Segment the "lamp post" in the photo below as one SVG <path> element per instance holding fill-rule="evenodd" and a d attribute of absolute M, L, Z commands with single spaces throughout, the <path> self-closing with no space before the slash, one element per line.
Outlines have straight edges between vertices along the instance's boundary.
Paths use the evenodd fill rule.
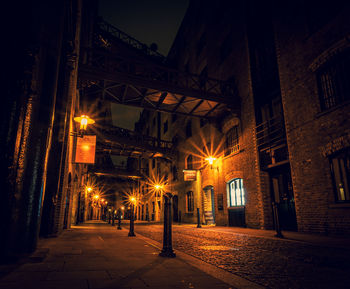
<path fill-rule="evenodd" d="M 135 197 L 131 197 L 130 199 L 131 205 L 131 209 L 130 222 L 130 226 L 128 235 L 129 237 L 133 237 L 136 236 L 134 232 L 134 206 L 136 202 L 136 198 Z"/>
<path fill-rule="evenodd" d="M 163 239 L 163 246 L 162 250 L 158 256 L 172 258 L 176 257 L 176 255 L 173 250 L 172 245 L 172 227 L 171 206 L 171 200 L 172 194 L 170 193 L 165 193 L 164 195 L 163 193 L 164 199 L 164 218 Z M 160 185 L 155 185 L 155 190 L 162 191 L 164 186 Z"/>

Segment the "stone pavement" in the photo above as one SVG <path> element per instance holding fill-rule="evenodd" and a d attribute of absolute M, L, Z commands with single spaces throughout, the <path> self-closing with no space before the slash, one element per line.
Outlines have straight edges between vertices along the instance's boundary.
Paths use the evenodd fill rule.
<path fill-rule="evenodd" d="M 44 239 L 40 240 L 38 250 L 33 254 L 31 263 L 25 262 L 0 279 L 0 289 L 52 289 L 60 288 L 64 289 L 133 288 L 232 288 L 242 288 L 251 289 L 263 287 L 178 251 L 177 257 L 172 259 L 159 257 L 160 244 L 142 236 L 128 237 L 128 229 L 119 230 L 105 223 L 96 221 L 77 226 L 62 233 L 58 238 Z M 44 254 L 44 258 L 39 257 Z"/>
<path fill-rule="evenodd" d="M 194 225 L 175 225 L 173 227 L 173 244 L 174 248 L 215 266 L 268 288 L 279 289 L 307 289 L 350 288 L 350 239 L 336 238 L 292 232 L 284 232 L 286 238 L 282 239 L 274 237 L 275 231 L 258 230 L 242 228 L 205 226 L 199 229 Z M 160 242 L 162 238 L 162 226 L 158 224 L 148 225 L 144 222 L 137 222 L 135 228 L 136 234 L 141 234 Z"/>

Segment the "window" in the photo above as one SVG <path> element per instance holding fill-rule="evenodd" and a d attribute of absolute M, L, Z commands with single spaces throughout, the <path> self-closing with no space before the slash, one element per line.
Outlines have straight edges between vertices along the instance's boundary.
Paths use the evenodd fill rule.
<path fill-rule="evenodd" d="M 228 183 L 227 189 L 228 197 L 228 207 L 244 206 L 245 204 L 245 196 L 243 184 L 243 179 L 237 178 Z"/>
<path fill-rule="evenodd" d="M 186 169 L 192 170 L 193 168 L 193 158 L 191 154 L 187 157 L 186 162 Z"/>
<path fill-rule="evenodd" d="M 186 206 L 187 212 L 193 212 L 194 210 L 194 200 L 193 191 L 190 191 L 186 193 Z"/>
<path fill-rule="evenodd" d="M 168 120 L 164 122 L 163 133 L 165 134 L 168 130 Z"/>
<path fill-rule="evenodd" d="M 317 73 L 317 77 L 319 92 L 321 110 L 326 110 L 340 104 L 345 101 L 350 99 L 350 84 L 348 80 L 350 76 L 350 48 L 344 52 L 336 56 L 320 68 Z"/>
<path fill-rule="evenodd" d="M 192 135 L 192 124 L 191 120 L 189 120 L 186 125 L 186 131 L 185 129 L 186 133 L 186 137 L 191 137 Z"/>
<path fill-rule="evenodd" d="M 239 151 L 239 139 L 238 126 L 234 126 L 228 131 L 226 135 L 225 146 L 225 156 L 226 156 Z"/>
<path fill-rule="evenodd" d="M 350 185 L 350 147 L 344 151 L 338 153 L 330 158 L 330 164 L 333 183 L 336 195 L 336 202 L 350 202 L 350 191 L 349 193 Z"/>

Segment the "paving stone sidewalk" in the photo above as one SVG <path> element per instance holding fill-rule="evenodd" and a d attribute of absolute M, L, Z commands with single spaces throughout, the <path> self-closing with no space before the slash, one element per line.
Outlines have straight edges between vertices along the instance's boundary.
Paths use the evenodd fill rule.
<path fill-rule="evenodd" d="M 158 256 L 160 244 L 142 236 L 128 237 L 128 229 L 119 230 L 103 222 L 90 222 L 67 230 L 57 238 L 45 239 L 40 240 L 37 252 L 33 256 L 32 263 L 28 262 L 21 265 L 0 279 L 0 289 L 7 289 L 72 289 L 145 288 L 241 288 L 250 289 L 263 287 L 217 268 L 181 252 L 177 252 L 177 258 L 163 258 Z M 34 257 L 39 254 L 46 253 L 45 259 Z"/>
<path fill-rule="evenodd" d="M 343 289 L 350 289 L 350 239 L 329 237 L 288 232 L 284 232 L 286 239 L 274 238 L 275 232 L 271 231 L 240 228 L 203 226 L 200 230 L 194 225 L 181 225 L 173 224 L 173 245 L 175 249 L 193 256 L 212 265 L 259 284 L 268 288 L 277 289 L 326 289 L 330 288 Z M 162 240 L 163 228 L 161 224 L 148 224 L 144 222 L 137 222 L 135 228 L 136 234 L 141 234 L 159 242 Z"/>

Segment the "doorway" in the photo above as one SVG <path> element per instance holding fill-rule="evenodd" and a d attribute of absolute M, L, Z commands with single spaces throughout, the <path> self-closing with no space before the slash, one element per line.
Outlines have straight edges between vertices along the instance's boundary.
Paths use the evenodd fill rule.
<path fill-rule="evenodd" d="M 270 179 L 272 201 L 278 204 L 279 217 L 280 225 L 282 230 L 293 231 L 297 231 L 297 225 L 295 208 L 294 195 L 289 163 L 285 165 L 279 166 L 274 168 L 269 171 Z"/>
<path fill-rule="evenodd" d="M 207 186 L 203 188 L 203 199 L 204 215 L 206 224 L 215 224 L 215 211 L 214 194 L 214 190 L 213 186 Z"/>

